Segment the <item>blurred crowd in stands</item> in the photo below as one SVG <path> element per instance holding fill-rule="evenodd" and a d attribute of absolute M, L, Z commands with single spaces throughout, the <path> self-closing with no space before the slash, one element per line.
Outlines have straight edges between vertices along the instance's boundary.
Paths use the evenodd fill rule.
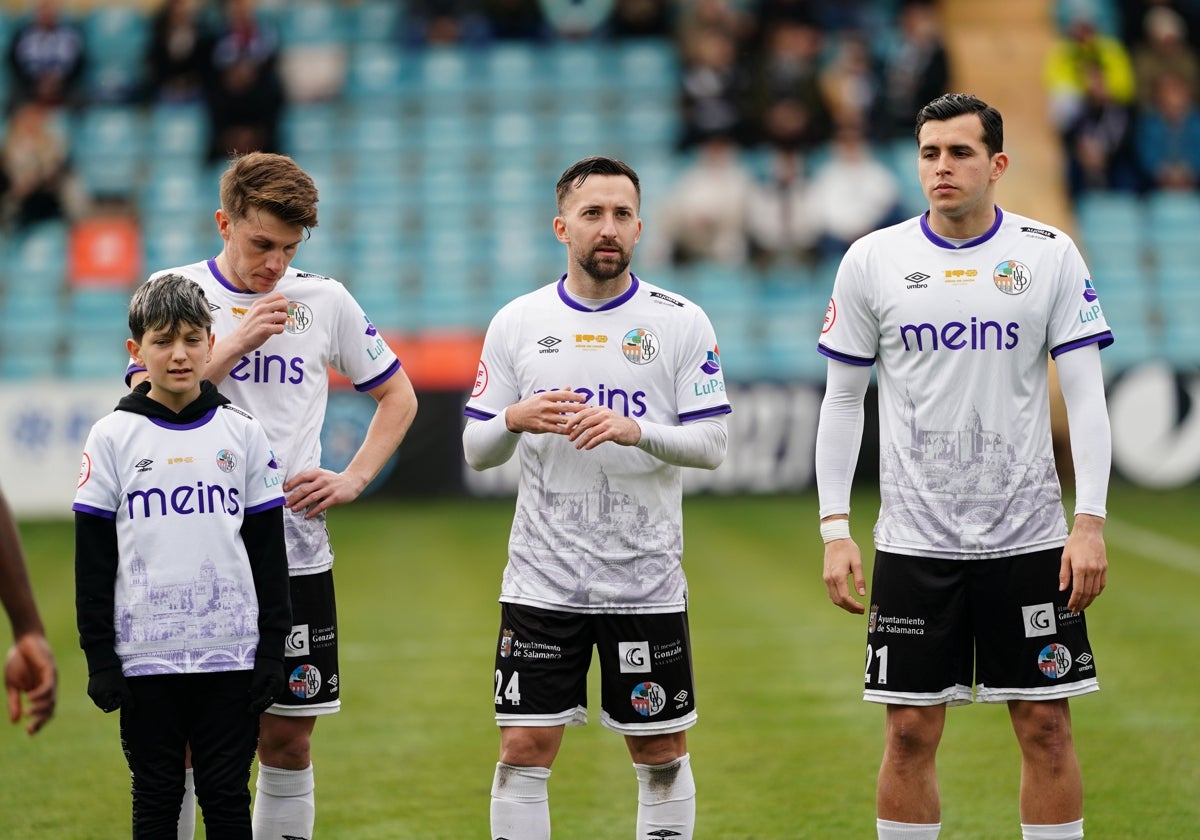
<path fill-rule="evenodd" d="M 768 267 L 834 261 L 859 235 L 922 210 L 922 196 L 914 188 L 913 120 L 920 106 L 950 88 L 952 76 L 936 0 L 406 0 L 389 41 L 401 54 L 443 45 L 482 49 L 509 41 L 541 46 L 570 40 L 602 42 L 653 39 L 671 45 L 677 58 L 679 129 L 669 183 L 643 213 L 659 234 L 643 251 L 647 264 Z M 1193 190 L 1200 175 L 1200 61 L 1200 0 L 1056 0 L 1059 36 L 1044 64 L 1051 119 L 1064 141 L 1071 195 L 1090 190 Z M 150 11 L 143 53 L 127 55 L 134 81 L 116 95 L 144 107 L 201 102 L 207 117 L 206 165 L 216 165 L 232 153 L 258 149 L 291 153 L 281 140 L 280 123 L 295 97 L 337 97 L 337 81 L 324 84 L 317 53 L 308 54 L 288 80 L 277 23 L 311 0 L 166 0 Z M 35 0 L 7 26 L 7 103 L 0 156 L 0 225 L 17 230 L 49 218 L 76 222 L 97 210 L 73 169 L 70 142 L 55 114 L 93 108 L 96 93 L 87 86 L 87 68 L 97 46 L 61 0 Z"/>
<path fill-rule="evenodd" d="M 1103 4 L 1068 1 L 1062 10 L 1059 36 L 1045 66 L 1045 80 L 1050 96 L 1052 118 L 1063 139 L 1069 165 L 1068 185 L 1073 198 L 1087 191 L 1120 191 L 1138 194 L 1160 190 L 1195 190 L 1200 179 L 1200 110 L 1196 109 L 1200 87 L 1200 4 L 1194 0 L 1120 0 L 1113 5 L 1118 19 L 1110 22 L 1100 14 Z"/>
<path fill-rule="evenodd" d="M 674 45 L 678 58 L 678 164 L 668 200 L 645 211 L 665 235 L 656 238 L 664 246 L 645 255 L 653 263 L 769 264 L 836 256 L 858 235 L 905 215 L 897 175 L 886 150 L 894 139 L 910 140 L 915 109 L 947 88 L 949 69 L 932 0 L 528 0 L 412 0 L 406 3 L 393 43 L 399 52 L 449 44 L 481 47 L 518 40 L 535 46 L 568 40 L 656 39 Z M 208 122 L 207 164 L 252 149 L 290 152 L 281 145 L 279 125 L 290 99 L 280 71 L 280 37 L 263 12 L 287 16 L 289 4 L 260 0 L 166 0 L 150 14 L 147 40 L 135 78 L 119 95 L 147 107 L 176 103 L 204 103 Z M 50 217 L 76 221 L 94 210 L 71 167 L 72 152 L 54 112 L 92 107 L 85 73 L 94 47 L 68 5 L 56 0 L 37 0 L 9 27 L 7 104 L 0 222 L 18 228 Z M 308 67 L 307 87 L 319 90 L 320 64 Z"/>

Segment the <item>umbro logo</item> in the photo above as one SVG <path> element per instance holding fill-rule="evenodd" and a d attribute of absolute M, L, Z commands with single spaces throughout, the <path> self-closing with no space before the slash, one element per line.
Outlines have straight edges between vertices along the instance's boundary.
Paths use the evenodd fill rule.
<path fill-rule="evenodd" d="M 668 829 L 659 829 L 647 833 L 647 837 L 657 837 L 661 838 L 682 836 L 681 833 Z"/>
<path fill-rule="evenodd" d="M 927 288 L 927 282 L 931 276 L 922 272 L 915 272 L 907 276 L 903 279 L 909 284 L 907 288 Z"/>
<path fill-rule="evenodd" d="M 545 347 L 552 347 L 562 342 L 561 339 L 551 336 L 546 336 L 538 341 L 537 343 Z"/>
<path fill-rule="evenodd" d="M 142 459 L 134 465 L 138 472 L 144 472 L 152 470 L 153 459 Z"/>

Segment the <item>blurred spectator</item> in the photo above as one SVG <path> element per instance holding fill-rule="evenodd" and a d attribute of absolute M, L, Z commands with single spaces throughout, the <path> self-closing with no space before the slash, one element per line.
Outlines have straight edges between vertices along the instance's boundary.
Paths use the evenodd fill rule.
<path fill-rule="evenodd" d="M 845 123 L 836 127 L 831 158 L 816 169 L 809 183 L 809 214 L 818 231 L 818 257 L 824 259 L 840 257 L 850 245 L 864 234 L 899 220 L 899 186 L 893 173 L 874 156 L 862 127 L 854 123 Z"/>
<path fill-rule="evenodd" d="M 752 79 L 752 110 L 755 116 L 758 141 L 785 149 L 808 149 L 824 142 L 831 136 L 832 119 L 819 82 L 823 41 L 822 33 L 817 27 L 802 19 L 780 18 L 766 26 L 762 33 L 762 45 Z"/>
<path fill-rule="evenodd" d="M 1200 174 L 1200 116 L 1185 80 L 1175 75 L 1168 73 L 1159 77 L 1154 93 L 1154 106 L 1139 115 L 1136 137 L 1136 146 L 1141 167 L 1151 186 L 1162 189 L 1181 190 L 1196 188 Z"/>
<path fill-rule="evenodd" d="M 1187 27 L 1183 17 L 1168 7 L 1161 6 L 1150 9 L 1144 17 L 1144 35 L 1135 44 L 1133 51 L 1134 68 L 1137 87 L 1137 104 L 1142 107 L 1151 106 L 1157 81 L 1164 74 L 1171 73 L 1185 80 L 1194 101 L 1200 94 L 1200 62 L 1187 40 Z"/>
<path fill-rule="evenodd" d="M 414 47 L 460 43 L 475 44 L 485 43 L 489 39 L 488 22 L 477 0 L 411 0 L 404 8 L 404 44 Z"/>
<path fill-rule="evenodd" d="M 882 83 L 880 69 L 875 61 L 865 34 L 858 30 L 849 30 L 842 33 L 838 40 L 833 57 L 822 69 L 819 82 L 824 99 L 829 106 L 835 125 L 852 124 L 859 126 L 869 136 L 878 125 L 882 104 Z"/>
<path fill-rule="evenodd" d="M 279 152 L 279 124 L 284 106 L 283 86 L 278 71 L 278 40 L 275 34 L 258 21 L 254 0 L 225 0 L 225 18 L 218 30 L 208 54 L 205 97 L 210 119 L 210 138 L 208 162 L 212 163 L 228 156 L 252 151 Z"/>
<path fill-rule="evenodd" d="M 908 0 L 900 8 L 898 26 L 899 43 L 885 62 L 883 77 L 884 136 L 896 138 L 911 138 L 916 115 L 923 106 L 947 91 L 949 82 L 949 62 L 942 38 L 937 10 L 932 0 Z"/>
<path fill-rule="evenodd" d="M 698 26 L 689 31 L 682 46 L 682 66 L 681 71 L 683 132 L 680 147 L 686 150 L 716 133 L 743 143 L 747 136 L 745 108 L 748 85 L 747 76 L 739 62 L 739 42 L 727 31 L 707 26 Z"/>
<path fill-rule="evenodd" d="M 207 60 L 205 34 L 195 0 L 166 0 L 154 13 L 150 23 L 150 33 L 146 57 L 145 97 L 151 103 L 194 102 L 202 97 L 204 74 Z"/>
<path fill-rule="evenodd" d="M 1130 106 L 1115 102 L 1110 97 L 1099 69 L 1094 67 L 1088 73 L 1088 91 L 1079 114 L 1069 126 L 1063 136 L 1068 165 L 1068 189 L 1073 198 L 1086 190 L 1139 191 L 1140 178 L 1134 146 L 1134 109 Z"/>
<path fill-rule="evenodd" d="M 487 23 L 489 39 L 505 41 L 512 40 L 538 41 L 545 40 L 550 34 L 550 28 L 543 11 L 543 3 L 538 0 L 482 0 L 482 9 Z"/>
<path fill-rule="evenodd" d="M 669 38 L 673 32 L 673 18 L 667 0 L 615 0 L 615 5 L 608 26 L 610 37 L 617 38 L 649 37 L 660 38 Z"/>
<path fill-rule="evenodd" d="M 66 140 L 56 127 L 50 107 L 38 102 L 28 102 L 16 108 L 10 118 L 7 131 L 0 149 L 0 220 L 6 228 L 22 229 L 47 220 L 74 220 L 85 212 L 87 203 L 85 194 L 70 165 Z"/>
<path fill-rule="evenodd" d="M 1119 36 L 1124 44 L 1132 47 L 1145 37 L 1146 18 L 1154 9 L 1165 8 L 1174 11 L 1184 20 L 1186 31 L 1186 38 L 1193 51 L 1200 51 L 1200 4 L 1193 0 L 1114 0 L 1120 25 Z"/>
<path fill-rule="evenodd" d="M 803 154 L 793 149 L 777 148 L 771 152 L 771 169 L 766 178 L 756 180 L 752 186 L 747 204 L 747 234 L 752 261 L 762 268 L 776 264 L 811 263 L 814 259 L 818 232 L 811 214 Z"/>
<path fill-rule="evenodd" d="M 717 134 L 705 139 L 696 150 L 694 159 L 682 171 L 669 190 L 669 197 L 660 214 L 662 231 L 659 243 L 666 243 L 671 261 L 680 266 L 702 261 L 728 265 L 743 265 L 747 258 L 746 212 L 754 177 L 742 160 L 739 148 L 728 136 Z"/>
<path fill-rule="evenodd" d="M 1092 67 L 1098 69 L 1109 98 L 1116 103 L 1131 105 L 1135 94 L 1135 83 L 1131 58 L 1128 50 L 1120 41 L 1099 31 L 1091 13 L 1083 5 L 1076 9 L 1066 32 L 1059 33 L 1049 52 L 1044 68 L 1044 79 L 1050 100 L 1051 117 L 1060 134 L 1078 117 L 1087 94 L 1089 71 Z"/>
<path fill-rule="evenodd" d="M 9 43 L 8 61 L 12 87 L 10 109 L 24 102 L 32 101 L 51 106 L 74 106 L 82 104 L 82 78 L 86 61 L 86 47 L 82 31 L 77 25 L 60 16 L 59 3 L 54 0 L 39 0 L 33 7 L 31 19 L 16 29 Z"/>

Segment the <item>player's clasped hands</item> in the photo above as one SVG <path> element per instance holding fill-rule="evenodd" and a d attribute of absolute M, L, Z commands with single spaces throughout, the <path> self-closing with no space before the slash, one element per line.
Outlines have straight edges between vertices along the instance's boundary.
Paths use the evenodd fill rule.
<path fill-rule="evenodd" d="M 505 417 L 508 430 L 517 432 L 565 434 L 580 450 L 590 450 L 607 440 L 624 445 L 635 445 L 641 437 L 641 428 L 636 422 L 608 408 L 586 405 L 587 395 L 568 388 L 537 393 L 509 407 Z"/>

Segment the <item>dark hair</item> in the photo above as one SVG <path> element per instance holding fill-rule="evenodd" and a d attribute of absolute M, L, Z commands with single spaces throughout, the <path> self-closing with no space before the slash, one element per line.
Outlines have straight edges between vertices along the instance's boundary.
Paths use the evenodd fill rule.
<path fill-rule="evenodd" d="M 220 183 L 220 197 L 222 209 L 236 222 L 246 218 L 251 209 L 266 210 L 287 224 L 301 226 L 306 232 L 318 225 L 317 210 L 318 193 L 312 178 L 289 157 L 275 153 L 253 152 L 232 159 L 229 166 L 222 175 Z"/>
<path fill-rule="evenodd" d="M 590 175 L 613 176 L 624 176 L 630 179 L 635 189 L 639 207 L 641 198 L 640 180 L 635 171 L 622 161 L 612 158 L 600 156 L 594 156 L 580 160 L 565 171 L 557 182 L 556 197 L 558 211 L 561 213 L 564 202 L 570 191 L 579 187 Z"/>
<path fill-rule="evenodd" d="M 154 278 L 141 286 L 134 292 L 129 306 L 128 323 L 132 338 L 140 343 L 147 330 L 167 329 L 173 337 L 185 325 L 211 330 L 212 316 L 208 301 L 200 285 L 194 281 L 179 274 L 167 273 Z"/>
<path fill-rule="evenodd" d="M 915 134 L 918 139 L 923 125 L 929 121 L 946 121 L 958 116 L 970 114 L 977 114 L 983 126 L 983 142 L 991 155 L 1003 151 L 1003 120 L 999 111 L 971 94 L 959 93 L 947 93 L 926 104 L 918 113 L 915 128 Z"/>

